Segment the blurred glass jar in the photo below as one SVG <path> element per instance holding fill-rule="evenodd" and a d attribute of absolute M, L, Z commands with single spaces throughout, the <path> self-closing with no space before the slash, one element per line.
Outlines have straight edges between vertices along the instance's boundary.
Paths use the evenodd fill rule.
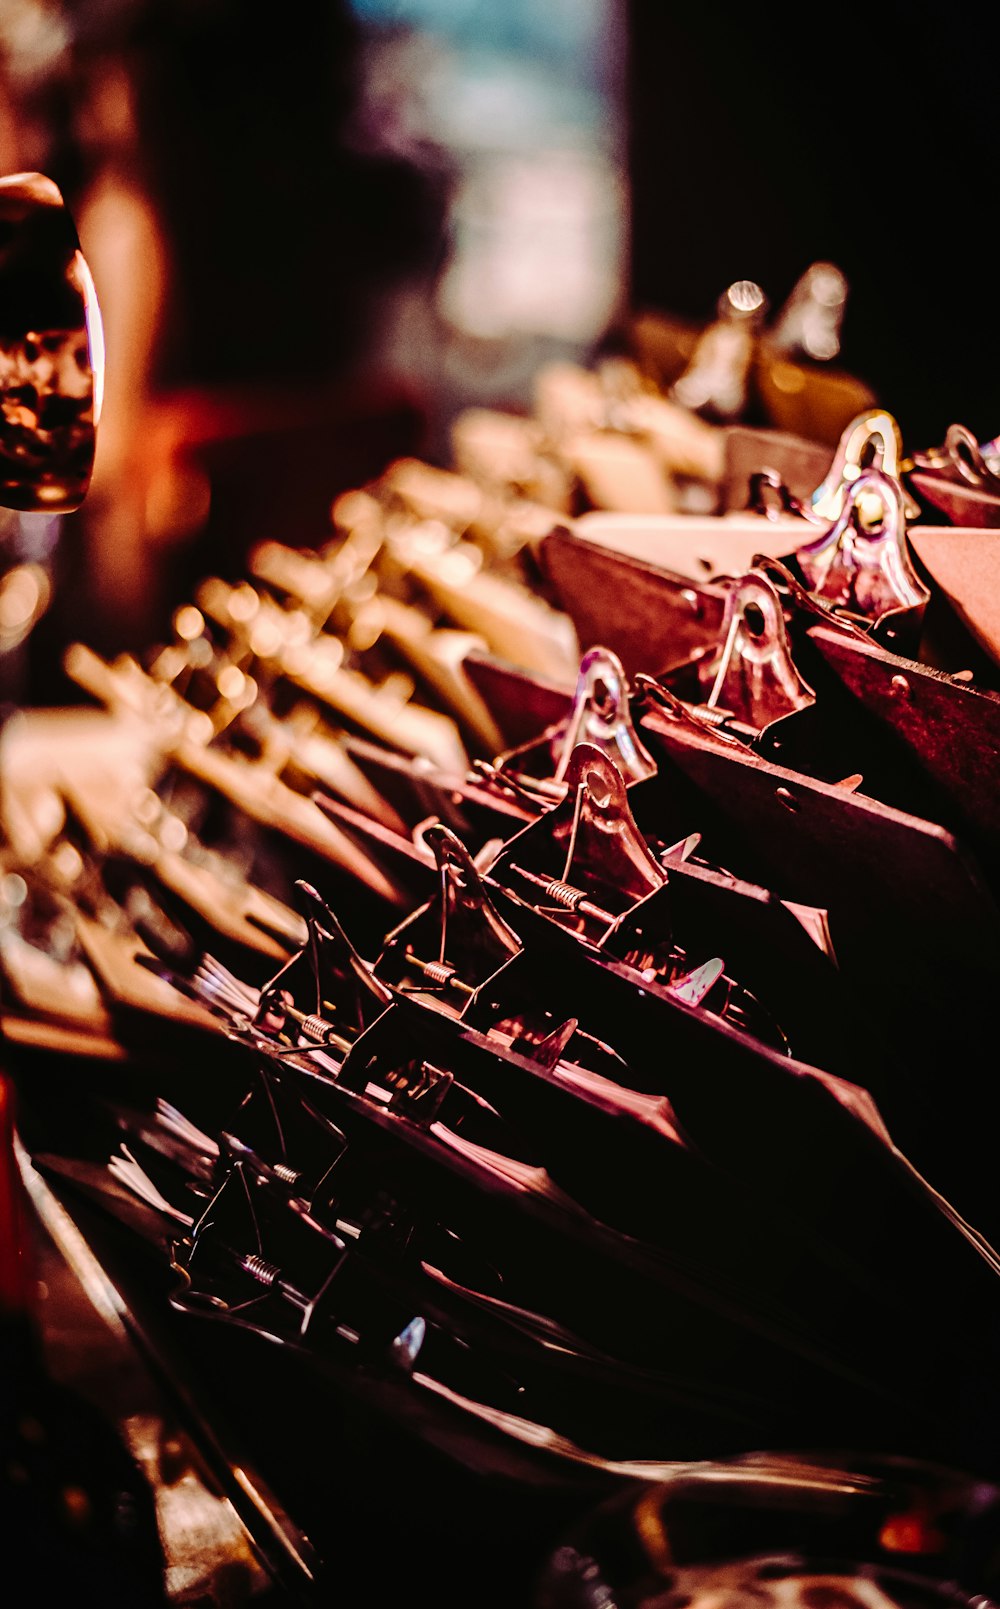
<path fill-rule="evenodd" d="M 56 185 L 40 173 L 21 173 L 0 180 L 0 696 L 7 701 L 16 695 L 19 683 L 17 654 L 50 601 L 52 557 L 56 546 L 59 516 L 79 507 L 90 484 L 103 385 L 103 332 L 89 269 L 81 253 L 75 228 Z"/>

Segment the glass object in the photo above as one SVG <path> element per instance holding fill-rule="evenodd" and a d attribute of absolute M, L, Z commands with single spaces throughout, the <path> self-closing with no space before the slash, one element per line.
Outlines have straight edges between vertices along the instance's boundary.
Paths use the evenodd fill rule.
<path fill-rule="evenodd" d="M 92 472 L 103 379 L 103 336 L 92 281 L 71 219 L 56 184 L 39 173 L 25 173 L 0 180 L 0 506 L 24 512 L 66 513 L 77 508 L 86 494 Z"/>

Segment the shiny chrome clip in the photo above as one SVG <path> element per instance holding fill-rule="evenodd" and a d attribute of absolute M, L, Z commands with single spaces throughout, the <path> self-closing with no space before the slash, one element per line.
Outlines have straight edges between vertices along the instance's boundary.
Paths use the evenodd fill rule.
<path fill-rule="evenodd" d="M 432 997 L 456 995 L 465 1000 L 474 995 L 476 988 L 523 948 L 517 936 L 495 909 L 471 855 L 455 834 L 441 823 L 432 823 L 422 832 L 422 842 L 433 852 L 439 876 L 438 892 L 434 898 L 390 932 L 375 966 L 376 976 L 394 987 Z"/>
<path fill-rule="evenodd" d="M 492 767 L 479 766 L 479 774 L 495 787 L 511 787 L 517 796 L 528 797 L 537 807 L 545 807 L 565 796 L 566 776 L 574 748 L 582 741 L 606 754 L 628 785 L 652 774 L 656 768 L 635 729 L 630 710 L 628 684 L 619 658 L 608 649 L 595 645 L 581 659 L 572 705 L 566 718 L 543 732 L 540 737 L 500 755 Z"/>
<path fill-rule="evenodd" d="M 702 874 L 720 875 L 697 857 L 702 835 L 694 831 L 672 844 L 647 839 L 633 814 L 625 787 L 611 760 L 583 743 L 574 749 L 567 798 L 515 838 L 499 855 L 489 875 L 520 903 L 531 904 L 539 917 L 565 931 L 570 942 L 582 941 L 589 954 L 600 951 L 611 966 L 628 966 L 638 987 L 720 1018 L 785 1051 L 788 1043 L 772 1015 L 727 971 L 723 956 L 706 954 L 704 935 L 697 936 L 689 950 L 687 932 L 674 930 L 673 879 L 694 870 L 695 886 Z M 532 927 L 525 927 L 526 956 L 530 956 Z M 552 873 L 562 856 L 561 874 Z M 622 1070 L 610 1075 L 623 1082 Z"/>
<path fill-rule="evenodd" d="M 655 763 L 642 744 L 632 722 L 628 699 L 628 686 L 620 660 L 609 650 L 599 646 L 591 649 L 582 657 L 572 708 L 564 731 L 558 740 L 559 754 L 554 776 L 556 783 L 565 781 L 574 749 L 582 742 L 599 749 L 615 766 L 626 784 L 641 780 L 656 771 Z"/>
<path fill-rule="evenodd" d="M 672 399 L 702 417 L 717 423 L 728 423 L 740 417 L 747 406 L 756 340 L 768 310 L 767 300 L 760 286 L 747 279 L 732 283 L 719 299 L 716 318 L 700 335 L 688 366 L 675 382 L 670 393 Z"/>
<path fill-rule="evenodd" d="M 337 1337 L 357 1347 L 362 1335 L 352 1324 L 337 1322 L 337 1314 L 329 1309 L 333 1284 L 353 1254 L 348 1240 L 321 1224 L 303 1208 L 296 1216 L 302 1228 L 292 1241 L 293 1216 L 289 1213 L 282 1237 L 282 1247 L 291 1252 L 290 1267 L 265 1255 L 259 1217 L 253 1206 L 250 1181 L 243 1162 L 234 1162 L 188 1233 L 172 1242 L 171 1265 L 182 1281 L 170 1301 L 177 1311 L 210 1315 L 244 1324 L 280 1342 L 295 1343 L 306 1337 L 320 1312 L 330 1322 Z"/>
<path fill-rule="evenodd" d="M 949 479 L 963 481 L 973 488 L 1000 496 L 1000 438 L 980 444 L 971 430 L 959 423 L 953 423 L 947 429 L 944 441 L 939 447 L 912 454 L 911 464 L 913 468 L 940 472 Z"/>
<path fill-rule="evenodd" d="M 941 446 L 914 454 L 904 467 L 909 483 L 920 498 L 957 526 L 994 529 L 1000 526 L 1000 437 L 980 444 L 971 431 L 961 424 L 952 423 Z"/>
<path fill-rule="evenodd" d="M 827 475 L 810 499 L 813 512 L 820 517 L 832 521 L 838 519 L 844 507 L 844 492 L 869 468 L 875 468 L 898 480 L 903 468 L 903 452 L 901 432 L 894 416 L 883 409 L 867 409 L 855 416 L 844 429 Z M 905 518 L 916 519 L 920 512 L 919 504 L 903 489 Z"/>
<path fill-rule="evenodd" d="M 546 891 L 555 903 L 573 909 L 572 893 L 602 889 L 629 903 L 660 887 L 667 876 L 653 855 L 635 821 L 628 802 L 625 782 L 613 761 L 594 745 L 582 741 L 573 748 L 565 771 L 566 795 L 545 817 L 549 839 L 563 861 L 557 878 L 549 878 Z M 601 901 L 590 913 L 602 920 L 609 915 Z M 501 867 L 507 857 L 504 851 L 496 864 Z M 560 898 L 559 889 L 567 890 L 567 898 Z"/>
<path fill-rule="evenodd" d="M 773 352 L 785 357 L 816 362 L 830 362 L 838 356 L 848 293 L 848 282 L 840 269 L 830 262 L 816 261 L 809 265 L 799 278 L 767 331 L 767 342 Z"/>
<path fill-rule="evenodd" d="M 284 964 L 262 988 L 253 1023 L 270 1034 L 289 1034 L 295 1042 L 334 1046 L 341 1051 L 390 1003 L 391 995 L 356 950 L 333 911 L 310 884 L 300 878 L 295 885 L 298 906 L 307 926 L 306 944 Z M 301 972 L 305 961 L 313 998 L 310 1012 L 304 1013 L 296 1008 L 287 984 Z"/>
<path fill-rule="evenodd" d="M 794 666 L 780 598 L 763 572 L 756 568 L 734 582 L 728 594 L 719 653 L 698 663 L 698 680 L 705 695 L 702 704 L 694 708 L 693 715 L 723 723 L 756 736 L 780 720 L 815 703 L 815 694 Z"/>
<path fill-rule="evenodd" d="M 868 469 L 857 475 L 845 488 L 841 510 L 832 527 L 822 536 L 796 551 L 795 559 L 810 592 L 824 602 L 877 625 L 888 616 L 911 611 L 922 614 L 931 594 L 916 572 L 907 547 L 905 497 L 900 482 L 882 470 Z M 864 522 L 863 509 L 877 500 L 882 510 L 880 525 L 874 530 Z"/>

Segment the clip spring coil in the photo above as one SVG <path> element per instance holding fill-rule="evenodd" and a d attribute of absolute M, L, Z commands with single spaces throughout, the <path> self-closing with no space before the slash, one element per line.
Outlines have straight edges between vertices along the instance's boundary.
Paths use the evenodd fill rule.
<path fill-rule="evenodd" d="M 571 911 L 576 911 L 581 901 L 585 896 L 582 892 L 569 884 L 557 879 L 547 882 L 544 887 L 544 894 L 554 902 Z"/>
<path fill-rule="evenodd" d="M 312 1013 L 297 1020 L 297 1025 L 302 1036 L 317 1044 L 324 1044 L 329 1042 L 334 1031 L 329 1023 L 320 1016 Z"/>
<path fill-rule="evenodd" d="M 456 971 L 455 967 L 446 962 L 435 961 L 426 963 L 423 967 L 424 976 L 436 984 L 447 985 L 455 975 Z"/>
<path fill-rule="evenodd" d="M 272 1170 L 275 1176 L 282 1182 L 290 1186 L 294 1186 L 302 1176 L 300 1171 L 294 1169 L 283 1163 L 279 1163 L 274 1165 Z"/>
<path fill-rule="evenodd" d="M 278 1265 L 273 1264 L 257 1254 L 249 1254 L 240 1259 L 240 1267 L 260 1284 L 268 1288 L 272 1288 L 278 1279 L 281 1271 Z"/>

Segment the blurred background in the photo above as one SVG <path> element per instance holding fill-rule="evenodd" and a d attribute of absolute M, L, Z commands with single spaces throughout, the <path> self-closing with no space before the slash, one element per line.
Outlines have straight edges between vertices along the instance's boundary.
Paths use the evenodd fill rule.
<path fill-rule="evenodd" d="M 107 653 L 144 648 L 164 634 L 171 610 L 205 571 L 237 575 L 248 547 L 266 536 L 308 547 L 327 538 L 331 498 L 409 452 L 446 465 L 451 421 L 469 403 L 526 412 L 539 365 L 556 357 L 587 363 L 610 353 L 704 326 L 731 281 L 753 279 L 777 310 L 809 263 L 825 259 L 843 270 L 850 290 L 837 362 L 897 414 L 908 447 L 933 445 L 956 418 L 984 437 L 1000 430 L 991 209 L 997 130 L 990 17 L 971 5 L 950 21 L 924 3 L 831 10 L 612 0 L 289 0 L 278 9 L 259 0 L 0 0 L 0 172 L 40 169 L 58 181 L 74 214 L 103 308 L 109 365 L 95 479 L 85 508 L 61 521 L 55 601 L 32 640 L 27 697 L 39 703 L 67 696 L 59 668 L 61 645 L 78 638 Z M 55 542 L 43 521 L 31 540 Z"/>

